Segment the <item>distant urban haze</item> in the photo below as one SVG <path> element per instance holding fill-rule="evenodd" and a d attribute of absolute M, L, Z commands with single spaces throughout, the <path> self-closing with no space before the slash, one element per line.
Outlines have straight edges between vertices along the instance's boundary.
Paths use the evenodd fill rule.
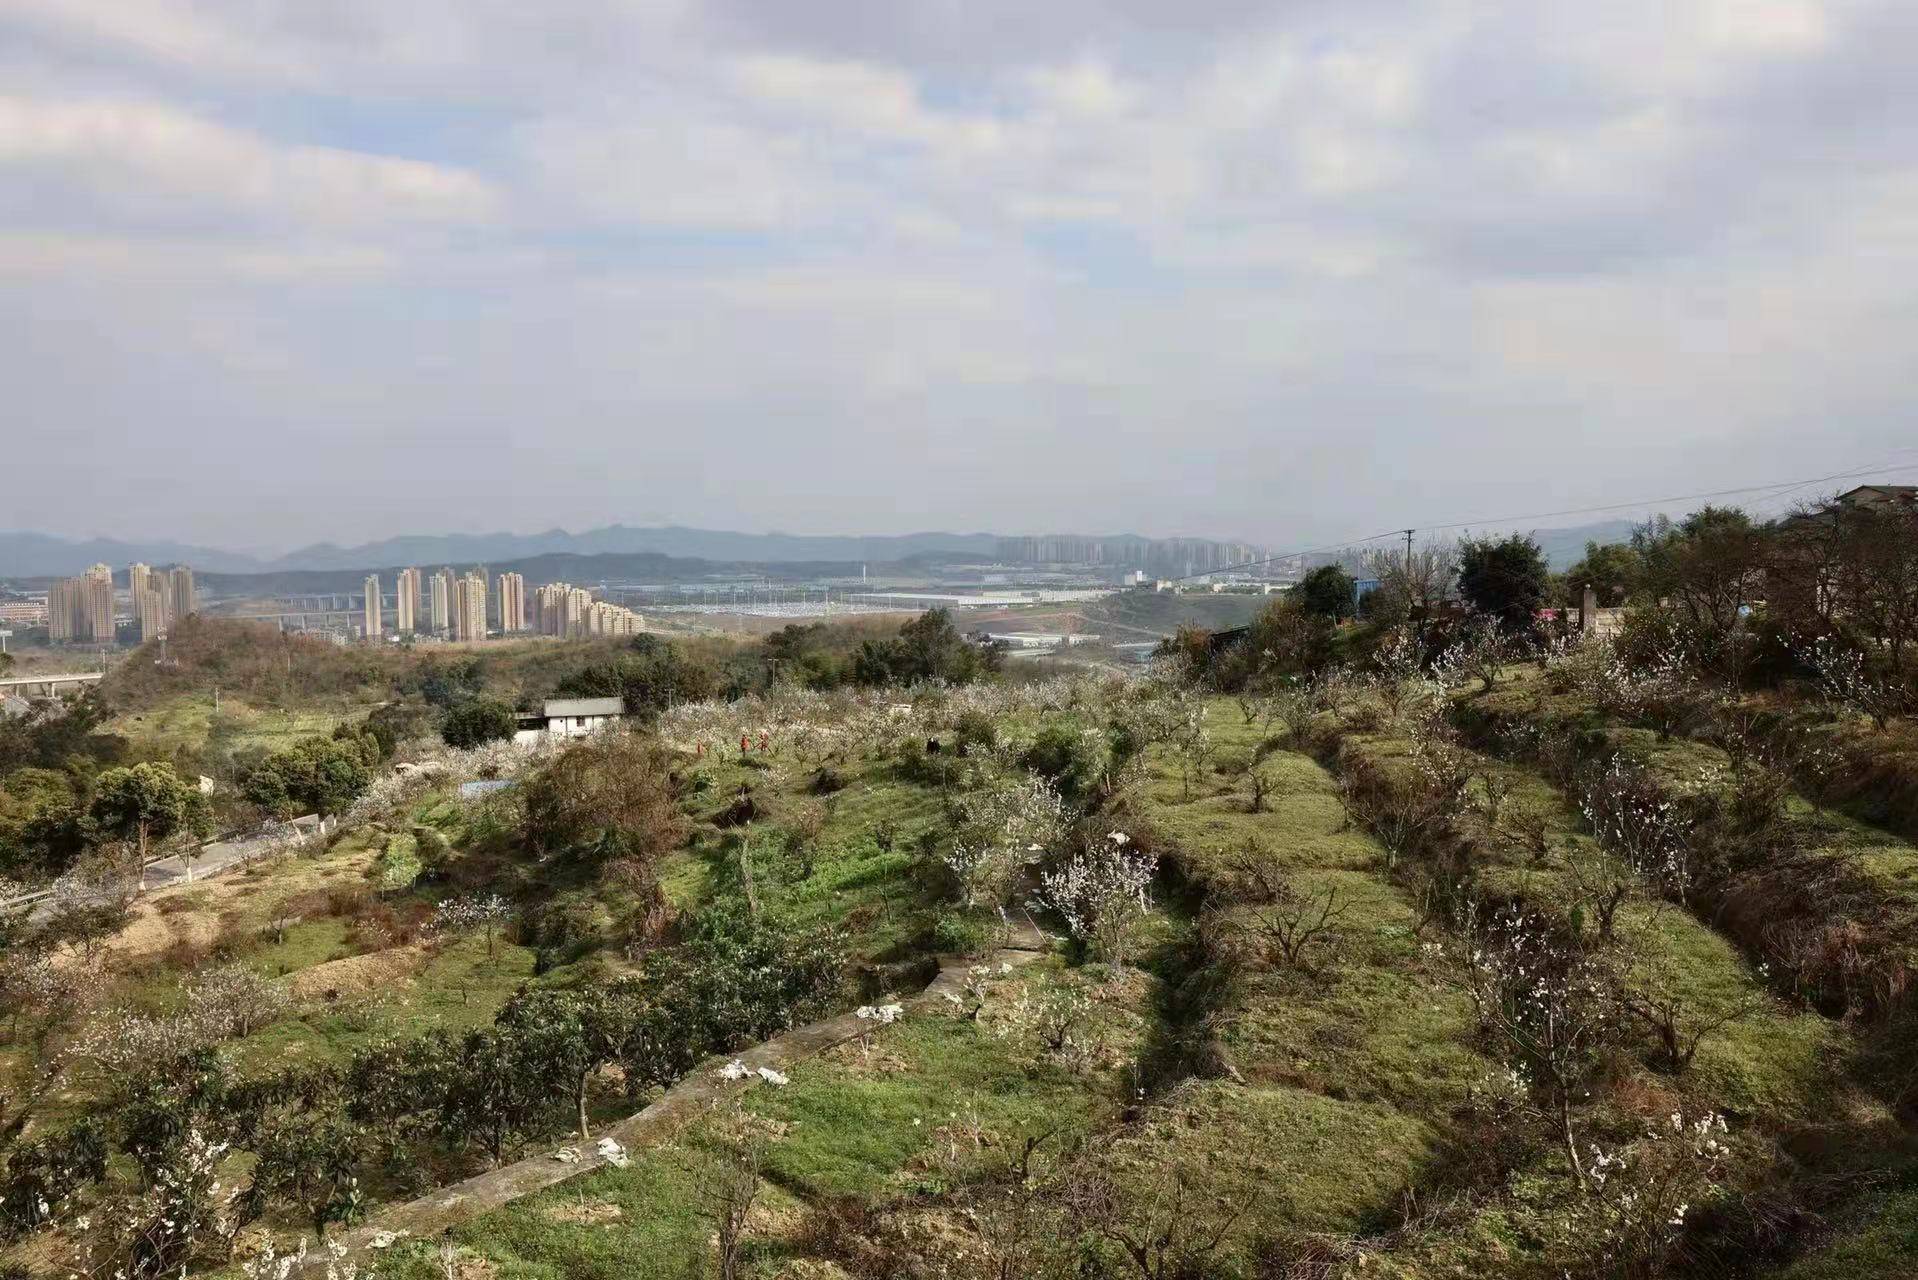
<path fill-rule="evenodd" d="M 318 541 L 355 545 L 406 534 L 669 524 L 803 534 L 1132 532 L 1298 545 L 1386 528 L 1601 504 L 1917 462 L 1909 394 L 1918 233 L 1918 95 L 1918 7 L 1905 0 L 1571 0 L 1300 3 L 976 0 L 965 5 L 737 0 L 445 5 L 346 0 L 315 6 L 219 0 L 15 0 L 0 10 L 0 374 L 6 388 L 0 526 L 77 538 L 164 539 L 270 557 Z"/>

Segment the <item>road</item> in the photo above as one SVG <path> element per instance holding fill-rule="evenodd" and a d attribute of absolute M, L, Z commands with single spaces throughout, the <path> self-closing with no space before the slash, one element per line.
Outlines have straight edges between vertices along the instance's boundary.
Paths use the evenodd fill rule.
<path fill-rule="evenodd" d="M 248 839 L 210 843 L 202 847 L 191 866 L 192 880 L 197 881 L 230 869 L 260 854 L 273 842 L 271 837 L 256 836 Z M 141 889 L 143 894 L 184 882 L 187 877 L 187 865 L 178 855 L 149 863 L 144 868 Z"/>
<path fill-rule="evenodd" d="M 191 880 L 196 882 L 240 866 L 268 851 L 279 840 L 275 835 L 258 834 L 241 839 L 213 842 L 203 846 L 192 861 Z M 188 882 L 188 866 L 180 856 L 174 855 L 149 862 L 143 868 L 140 895 Z M 38 921 L 53 909 L 52 890 L 42 891 L 0 902 L 0 909 L 32 903 L 30 919 Z"/>

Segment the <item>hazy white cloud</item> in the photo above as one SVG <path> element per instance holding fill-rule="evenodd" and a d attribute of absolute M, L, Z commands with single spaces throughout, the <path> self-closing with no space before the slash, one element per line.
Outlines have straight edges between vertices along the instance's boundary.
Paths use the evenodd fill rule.
<path fill-rule="evenodd" d="M 0 19 L 0 267 L 0 360 L 31 464 L 121 455 L 131 432 L 174 431 L 201 444 L 177 483 L 254 494 L 263 507 L 129 500 L 99 530 L 290 542 L 419 528 L 658 520 L 765 527 L 1127 527 L 1309 540 L 1549 490 L 1555 506 L 1618 497 L 1618 486 L 1723 483 L 1869 457 L 1900 430 L 1918 231 L 1918 108 L 1918 11 L 1898 0 L 1316 1 L 1277 8 L 1247 0 L 975 0 L 965 5 L 659 0 L 344 0 L 326 5 L 235 0 L 16 0 Z M 73 532 L 77 514 L 28 494 L 11 520 Z M 366 496 L 365 512 L 294 500 L 331 480 Z M 290 449 L 313 453 L 297 478 L 282 473 Z M 262 538 L 260 512 L 295 529 Z"/>
<path fill-rule="evenodd" d="M 43 200 L 51 190 L 65 189 L 87 212 L 110 218 L 147 219 L 185 210 L 338 226 L 396 221 L 471 222 L 486 218 L 496 203 L 489 184 L 469 172 L 431 163 L 325 147 L 278 144 L 161 103 L 104 99 L 57 101 L 0 96 L 0 181 L 33 185 Z"/>

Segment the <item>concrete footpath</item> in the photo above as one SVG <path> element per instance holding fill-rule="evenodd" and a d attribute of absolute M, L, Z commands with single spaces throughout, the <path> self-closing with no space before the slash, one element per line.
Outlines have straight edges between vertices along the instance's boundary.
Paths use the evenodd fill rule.
<path fill-rule="evenodd" d="M 439 1236 L 457 1224 L 531 1194 L 609 1165 L 597 1145 L 609 1137 L 632 1159 L 664 1143 L 715 1104 L 760 1083 L 758 1068 L 787 1072 L 795 1064 L 862 1037 L 883 1032 L 883 1025 L 848 1013 L 791 1030 L 745 1050 L 712 1057 L 666 1091 L 655 1103 L 583 1141 L 576 1136 L 542 1147 L 539 1153 L 375 1213 L 358 1229 L 337 1237 L 351 1256 L 363 1256 L 369 1249 Z M 1022 966 L 1045 955 L 1050 946 L 1036 926 L 1016 925 L 1011 943 L 983 960 L 941 956 L 939 973 L 921 993 L 905 1002 L 906 1016 L 923 1016 L 942 1007 L 948 994 L 963 998 L 972 967 L 981 964 Z M 327 1257 L 319 1250 L 294 1275 L 319 1277 L 326 1273 Z M 744 1080 L 723 1080 L 721 1069 L 735 1058 L 748 1070 Z M 577 1160 L 555 1159 L 562 1147 L 577 1150 Z"/>

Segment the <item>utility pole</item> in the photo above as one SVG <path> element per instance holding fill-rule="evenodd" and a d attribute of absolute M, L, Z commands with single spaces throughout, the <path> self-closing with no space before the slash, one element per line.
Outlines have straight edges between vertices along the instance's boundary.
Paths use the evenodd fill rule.
<path fill-rule="evenodd" d="M 1404 531 L 1405 543 L 1405 566 L 1408 608 L 1412 602 L 1411 598 L 1413 589 L 1412 542 L 1415 529 L 1408 528 Z M 1424 604 L 1423 599 L 1419 603 Z"/>

